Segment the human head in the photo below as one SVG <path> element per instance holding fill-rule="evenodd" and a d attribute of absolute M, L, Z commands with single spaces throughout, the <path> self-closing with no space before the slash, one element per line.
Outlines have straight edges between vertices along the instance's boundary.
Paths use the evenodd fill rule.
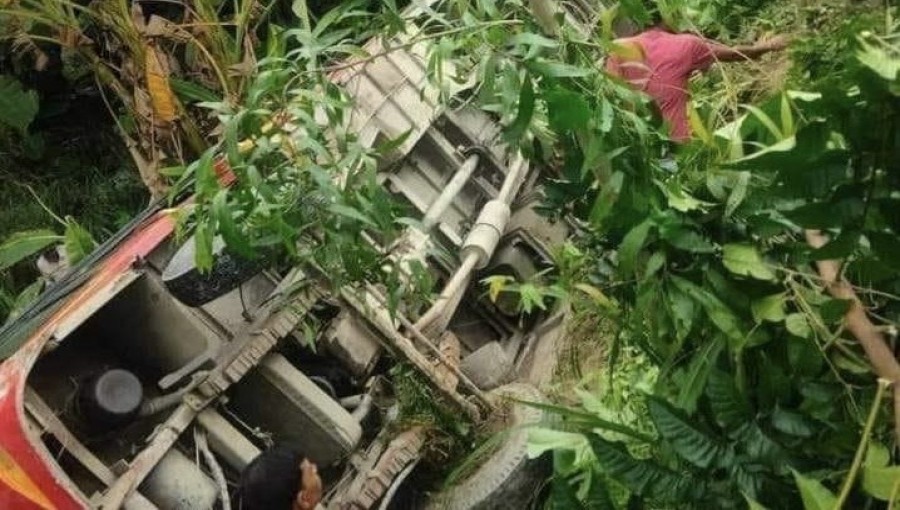
<path fill-rule="evenodd" d="M 279 444 L 267 450 L 254 459 L 242 472 L 239 485 L 240 508 L 244 510 L 291 510 L 295 499 L 301 487 L 300 465 L 304 457 L 295 447 L 284 444 Z"/>

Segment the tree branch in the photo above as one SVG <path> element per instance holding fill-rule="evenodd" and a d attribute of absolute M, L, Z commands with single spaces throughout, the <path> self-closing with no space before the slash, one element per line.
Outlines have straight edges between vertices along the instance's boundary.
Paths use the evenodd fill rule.
<path fill-rule="evenodd" d="M 881 331 L 869 318 L 861 301 L 850 284 L 840 274 L 840 262 L 835 260 L 816 261 L 816 266 L 829 294 L 836 298 L 848 300 L 852 303 L 845 317 L 846 328 L 859 342 L 878 376 L 891 381 L 894 392 L 895 435 L 900 442 L 900 392 L 896 389 L 900 381 L 900 366 Z M 823 247 L 830 239 L 819 230 L 805 230 L 805 237 L 808 244 L 815 249 Z"/>

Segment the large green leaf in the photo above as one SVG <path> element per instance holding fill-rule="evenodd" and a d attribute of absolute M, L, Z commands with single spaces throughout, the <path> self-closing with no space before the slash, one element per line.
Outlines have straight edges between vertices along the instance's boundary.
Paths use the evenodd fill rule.
<path fill-rule="evenodd" d="M 14 301 L 8 314 L 7 321 L 14 319 L 18 316 L 40 295 L 44 288 L 46 282 L 43 278 L 39 278 L 34 282 L 21 291 Z"/>
<path fill-rule="evenodd" d="M 728 244 L 723 246 L 723 263 L 727 269 L 736 274 L 755 278 L 763 280 L 775 280 L 775 274 L 773 270 L 763 259 L 759 252 L 754 246 L 747 244 Z"/>
<path fill-rule="evenodd" d="M 615 479 L 637 494 L 658 502 L 683 503 L 690 495 L 704 492 L 705 488 L 702 482 L 664 467 L 650 460 L 643 460 L 635 459 L 621 443 L 608 441 L 596 435 L 592 435 L 588 438 L 600 466 Z"/>
<path fill-rule="evenodd" d="M 716 422 L 730 434 L 752 419 L 751 409 L 745 398 L 740 394 L 731 375 L 719 369 L 712 369 L 707 379 L 706 393 Z"/>
<path fill-rule="evenodd" d="M 509 126 L 507 130 L 507 136 L 509 140 L 516 142 L 525 134 L 533 118 L 535 107 L 535 95 L 533 81 L 530 76 L 526 76 L 520 92 L 516 117 Z"/>
<path fill-rule="evenodd" d="M 24 259 L 31 256 L 50 245 L 54 243 L 62 241 L 63 237 L 49 230 L 33 230 L 14 233 L 0 246 L 0 270 L 4 270 Z"/>
<path fill-rule="evenodd" d="M 799 437 L 810 437 L 816 433 L 817 428 L 810 418 L 796 411 L 784 408 L 780 406 L 776 406 L 771 418 L 772 424 L 775 428 L 783 433 Z"/>
<path fill-rule="evenodd" d="M 785 321 L 785 326 L 789 333 L 802 338 L 808 338 L 812 335 L 812 330 L 806 316 L 802 313 L 793 313 L 786 316 Z"/>
<path fill-rule="evenodd" d="M 0 123 L 14 129 L 19 132 L 22 137 L 26 136 L 28 128 L 38 112 L 39 104 L 38 94 L 34 91 L 26 91 L 18 80 L 10 76 L 0 75 Z"/>
<path fill-rule="evenodd" d="M 623 277 L 630 277 L 635 267 L 637 256 L 646 241 L 648 235 L 653 224 L 649 219 L 634 227 L 624 237 L 619 247 L 617 256 L 620 275 Z"/>
<path fill-rule="evenodd" d="M 586 127 L 590 119 L 591 112 L 590 107 L 583 95 L 563 89 L 556 89 L 545 95 L 547 103 L 550 125 L 556 132 L 561 134 L 573 130 L 579 130 Z"/>
<path fill-rule="evenodd" d="M 667 402 L 657 397 L 649 397 L 648 402 L 648 408 L 651 417 L 659 433 L 671 446 L 677 454 L 692 464 L 702 468 L 729 463 L 730 453 L 726 445 L 720 440 L 705 432 L 693 424 L 688 416 Z"/>
<path fill-rule="evenodd" d="M 671 281 L 682 291 L 689 295 L 701 305 L 713 324 L 729 338 L 734 346 L 742 346 L 746 338 L 741 326 L 740 319 L 717 297 L 707 290 L 679 276 L 672 276 Z"/>
<path fill-rule="evenodd" d="M 805 510 L 834 510 L 837 506 L 837 499 L 828 489 L 817 480 L 808 478 L 797 472 L 793 471 L 794 478 L 799 489 Z"/>
<path fill-rule="evenodd" d="M 597 228 L 601 228 L 604 221 L 609 215 L 617 201 L 623 185 L 625 175 L 621 172 L 614 172 L 603 186 L 594 203 L 589 216 L 592 225 Z"/>
<path fill-rule="evenodd" d="M 212 213 L 216 220 L 218 227 L 218 231 L 225 242 L 227 247 L 244 258 L 251 259 L 255 256 L 255 252 L 250 245 L 246 237 L 237 225 L 235 221 L 232 209 L 228 206 L 228 188 L 223 188 L 215 195 L 212 205 Z"/>
<path fill-rule="evenodd" d="M 67 216 L 64 239 L 66 254 L 70 264 L 75 264 L 91 253 L 96 248 L 97 244 L 92 235 L 72 218 Z"/>
<path fill-rule="evenodd" d="M 785 319 L 785 309 L 786 301 L 784 293 L 779 293 L 761 298 L 752 302 L 751 307 L 752 314 L 757 323 L 762 323 L 763 321 L 780 322 Z"/>
<path fill-rule="evenodd" d="M 861 36 L 858 39 L 860 47 L 856 54 L 858 60 L 885 80 L 892 81 L 896 80 L 900 71 L 900 58 L 890 54 L 880 46 L 868 44 Z"/>
<path fill-rule="evenodd" d="M 894 488 L 900 481 L 900 466 L 888 466 L 890 453 L 883 445 L 876 443 L 871 443 L 867 450 L 865 463 L 862 472 L 862 487 L 866 493 L 882 501 L 889 501 L 894 492 Z"/>
<path fill-rule="evenodd" d="M 678 395 L 676 403 L 682 409 L 689 413 L 693 413 L 696 409 L 698 399 L 703 393 L 706 386 L 709 374 L 725 345 L 720 336 L 716 336 L 694 355 L 683 378 L 678 381 Z"/>
<path fill-rule="evenodd" d="M 676 338 L 679 342 L 687 337 L 693 327 L 693 323 L 697 313 L 695 302 L 691 297 L 674 285 L 667 285 L 665 295 L 667 303 L 667 310 L 675 327 Z"/>

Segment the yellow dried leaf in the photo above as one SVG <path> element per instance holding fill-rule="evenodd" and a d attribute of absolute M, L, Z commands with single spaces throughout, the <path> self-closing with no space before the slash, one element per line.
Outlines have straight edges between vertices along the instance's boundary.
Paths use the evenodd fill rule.
<path fill-rule="evenodd" d="M 175 99 L 169 83 L 167 70 L 165 69 L 155 48 L 148 45 L 145 48 L 145 75 L 148 89 L 154 114 L 157 119 L 162 122 L 167 123 L 174 121 L 177 117 Z"/>
<path fill-rule="evenodd" d="M 638 43 L 634 41 L 622 39 L 622 40 L 613 41 L 610 53 L 614 55 L 623 61 L 629 62 L 636 61 L 645 61 L 645 53 L 643 47 Z"/>

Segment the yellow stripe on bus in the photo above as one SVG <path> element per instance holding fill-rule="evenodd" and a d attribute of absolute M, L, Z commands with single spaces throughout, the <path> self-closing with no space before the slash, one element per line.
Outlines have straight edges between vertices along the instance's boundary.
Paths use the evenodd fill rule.
<path fill-rule="evenodd" d="M 54 510 L 56 508 L 40 489 L 13 459 L 5 449 L 0 448 L 0 482 L 8 486 L 45 510 Z"/>

